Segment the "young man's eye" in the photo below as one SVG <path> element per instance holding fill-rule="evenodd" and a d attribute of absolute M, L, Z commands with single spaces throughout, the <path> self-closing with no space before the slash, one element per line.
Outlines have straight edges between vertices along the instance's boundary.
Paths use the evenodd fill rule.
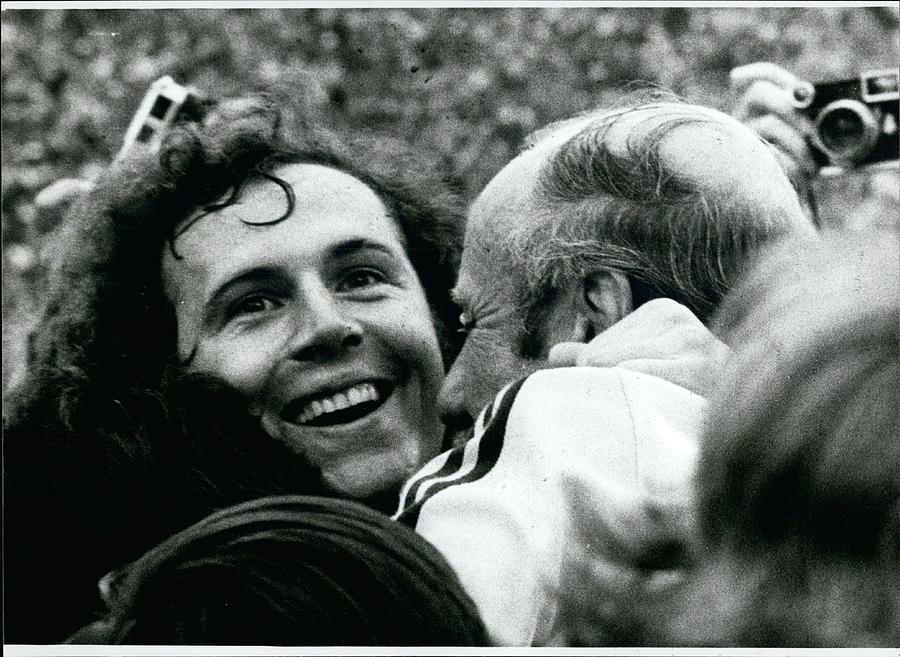
<path fill-rule="evenodd" d="M 279 303 L 274 299 L 265 295 L 253 294 L 242 298 L 233 304 L 228 308 L 227 317 L 229 319 L 236 317 L 252 315 L 265 312 L 279 307 Z"/>
<path fill-rule="evenodd" d="M 386 280 L 385 276 L 378 270 L 369 268 L 355 269 L 347 273 L 339 282 L 337 288 L 338 291 L 346 291 L 356 289 L 363 288 L 382 283 Z"/>

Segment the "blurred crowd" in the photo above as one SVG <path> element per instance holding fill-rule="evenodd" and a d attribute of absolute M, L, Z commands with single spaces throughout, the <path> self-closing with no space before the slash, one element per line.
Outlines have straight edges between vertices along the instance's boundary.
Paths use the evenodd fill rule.
<path fill-rule="evenodd" d="M 523 136 L 542 125 L 603 103 L 634 82 L 662 85 L 689 99 L 719 109 L 731 109 L 727 78 L 730 68 L 758 60 L 774 60 L 805 79 L 847 78 L 862 70 L 891 66 L 897 42 L 898 17 L 890 8 L 703 8 L 659 9 L 512 8 L 499 11 L 471 9 L 147 10 L 15 10 L 2 14 L 2 141 L 3 324 L 16 328 L 35 310 L 45 265 L 40 256 L 43 237 L 60 219 L 35 201 L 41 189 L 63 177 L 94 179 L 119 149 L 128 122 L 150 82 L 163 75 L 224 96 L 278 81 L 301 91 L 304 114 L 342 121 L 351 129 L 380 130 L 405 139 L 441 159 L 469 201 L 514 154 Z M 848 219 L 840 201 L 867 183 L 853 176 L 821 182 L 825 220 L 835 225 Z M 15 333 L 4 330 L 4 383 L 22 348 Z"/>
<path fill-rule="evenodd" d="M 882 8 L 821 10 L 547 9 L 500 10 L 18 11 L 4 13 L 4 533 L 5 643 L 405 646 L 896 646 L 900 640 L 900 252 L 897 153 L 897 11 Z M 825 98 L 837 78 L 847 81 L 828 110 L 801 102 L 803 89 Z M 166 72 L 184 83 L 155 86 L 121 143 L 147 82 Z"/>

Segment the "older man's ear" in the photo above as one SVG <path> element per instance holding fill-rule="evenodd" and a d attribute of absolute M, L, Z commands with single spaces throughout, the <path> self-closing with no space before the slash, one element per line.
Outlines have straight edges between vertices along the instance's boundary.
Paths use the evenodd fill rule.
<path fill-rule="evenodd" d="M 634 309 L 630 286 L 626 275 L 617 269 L 591 271 L 582 279 L 580 300 L 576 302 L 575 323 L 571 340 L 575 342 L 587 343 L 596 336 L 628 315 Z"/>

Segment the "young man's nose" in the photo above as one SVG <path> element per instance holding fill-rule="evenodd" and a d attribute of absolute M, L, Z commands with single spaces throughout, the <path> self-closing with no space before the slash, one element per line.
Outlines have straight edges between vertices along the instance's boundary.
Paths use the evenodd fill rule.
<path fill-rule="evenodd" d="M 332 357 L 347 349 L 360 345 L 363 338 L 363 329 L 357 320 L 342 310 L 338 301 L 327 294 L 308 294 L 302 309 L 298 312 L 289 349 L 292 358 L 296 360 L 311 361 Z"/>

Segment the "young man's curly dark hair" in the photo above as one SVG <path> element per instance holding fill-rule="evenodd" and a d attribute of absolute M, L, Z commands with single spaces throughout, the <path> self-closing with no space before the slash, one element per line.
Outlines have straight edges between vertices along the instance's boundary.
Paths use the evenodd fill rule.
<path fill-rule="evenodd" d="M 406 237 L 408 255 L 428 298 L 446 360 L 451 359 L 456 311 L 450 296 L 462 242 L 463 219 L 459 202 L 434 165 L 392 139 L 368 137 L 349 139 L 295 118 L 285 99 L 261 94 L 212 104 L 201 119 L 176 125 L 156 154 L 141 150 L 113 164 L 90 191 L 73 206 L 60 233 L 44 312 L 29 340 L 27 375 L 8 395 L 4 406 L 6 511 L 7 605 L 7 642 L 56 642 L 86 620 L 84 614 L 95 598 L 96 579 L 171 533 L 217 508 L 265 494 L 322 492 L 317 472 L 263 432 L 234 391 L 208 376 L 188 375 L 177 359 L 175 315 L 160 283 L 163 248 L 177 254 L 177 227 L 190 217 L 239 198 L 242 185 L 287 163 L 315 163 L 339 169 L 364 182 L 378 194 Z M 287 198 L 292 202 L 292 191 L 282 183 Z"/>

